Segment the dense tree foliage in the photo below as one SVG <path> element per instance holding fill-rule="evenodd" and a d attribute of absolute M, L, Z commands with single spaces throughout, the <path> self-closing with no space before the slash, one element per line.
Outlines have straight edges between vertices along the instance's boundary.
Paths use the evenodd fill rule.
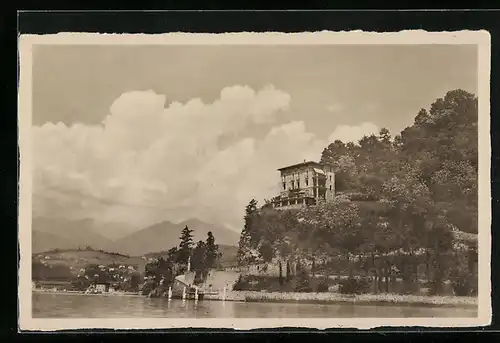
<path fill-rule="evenodd" d="M 278 211 L 265 207 L 259 209 L 254 199 L 246 207 L 244 228 L 241 235 L 238 255 L 240 263 L 271 260 L 275 258 L 280 261 L 297 260 L 309 263 L 314 268 L 335 264 L 347 267 L 347 273 L 352 276 L 355 266 L 376 279 L 376 291 L 388 291 L 390 282 L 396 277 L 402 278 L 409 293 L 414 284 L 419 266 L 426 265 L 425 274 L 433 291 L 439 292 L 444 278 L 456 278 L 460 270 L 472 271 L 473 260 L 477 259 L 476 243 L 468 240 L 462 254 L 457 253 L 456 239 L 458 231 L 477 234 L 477 180 L 478 172 L 477 97 L 462 90 L 454 90 L 434 102 L 428 110 L 422 109 L 417 113 L 413 124 L 394 137 L 385 127 L 376 135 L 365 136 L 355 144 L 333 141 L 322 153 L 321 162 L 333 166 L 336 172 L 336 185 L 337 195 L 334 201 L 297 211 Z M 458 261 L 459 256 L 468 256 L 466 263 Z"/>
<path fill-rule="evenodd" d="M 146 265 L 146 275 L 148 278 L 146 292 L 155 291 L 160 293 L 164 292 L 167 287 L 171 285 L 175 277 L 189 271 L 195 272 L 195 284 L 204 282 L 208 271 L 212 268 L 217 268 L 221 254 L 215 238 L 212 232 L 208 232 L 206 241 L 198 241 L 195 246 L 193 243 L 193 230 L 186 226 L 181 231 L 179 246 L 169 249 L 165 254 Z M 191 270 L 186 270 L 189 263 Z"/>
<path fill-rule="evenodd" d="M 204 242 L 200 240 L 197 244 L 193 250 L 191 260 L 191 271 L 195 272 L 195 283 L 202 281 L 204 276 L 206 272 L 206 268 L 207 260 L 206 262 L 207 252 L 207 246 Z"/>
<path fill-rule="evenodd" d="M 70 269 L 68 265 L 62 264 L 45 264 L 33 259 L 32 262 L 32 280 L 38 280 L 63 281 L 72 279 L 73 276 Z"/>

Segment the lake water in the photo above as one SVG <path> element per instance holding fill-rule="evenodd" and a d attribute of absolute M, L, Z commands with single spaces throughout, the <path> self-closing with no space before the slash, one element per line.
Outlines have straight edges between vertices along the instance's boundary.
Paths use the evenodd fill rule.
<path fill-rule="evenodd" d="M 201 300 L 196 303 L 192 301 L 172 300 L 134 296 L 105 296 L 74 294 L 33 293 L 33 318 L 130 318 L 134 317 L 151 318 L 282 318 L 351 318 L 355 317 L 370 318 L 441 317 L 477 317 L 477 310 L 468 308 L 437 308 L 407 306 L 331 304 L 261 303 Z"/>

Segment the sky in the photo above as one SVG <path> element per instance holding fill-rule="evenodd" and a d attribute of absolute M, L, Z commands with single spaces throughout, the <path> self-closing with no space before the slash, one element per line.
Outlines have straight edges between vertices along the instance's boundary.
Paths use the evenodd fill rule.
<path fill-rule="evenodd" d="M 394 135 L 413 123 L 414 115 L 450 90 L 460 88 L 477 94 L 477 46 L 457 45 L 261 46 L 61 46 L 35 46 L 33 57 L 33 125 L 34 173 L 33 206 L 34 216 L 63 217 L 70 219 L 92 218 L 101 223 L 121 223 L 139 229 L 163 220 L 178 221 L 195 218 L 241 231 L 245 206 L 254 197 L 261 203 L 279 192 L 277 168 L 306 160 L 319 160 L 322 150 L 335 139 L 354 142 L 385 127 Z"/>

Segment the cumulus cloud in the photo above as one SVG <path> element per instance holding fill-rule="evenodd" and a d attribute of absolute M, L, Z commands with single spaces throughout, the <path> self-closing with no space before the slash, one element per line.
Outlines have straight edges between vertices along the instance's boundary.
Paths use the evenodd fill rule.
<path fill-rule="evenodd" d="M 299 121 L 273 126 L 263 138 L 254 138 L 244 130 L 250 125 L 272 125 L 279 113 L 288 109 L 291 100 L 289 94 L 269 86 L 257 91 L 245 86 L 233 86 L 222 90 L 218 99 L 211 103 L 205 103 L 199 99 L 193 99 L 185 103 L 172 102 L 168 106 L 166 97 L 151 91 L 136 91 L 123 94 L 110 106 L 109 113 L 99 126 L 53 124 L 49 123 L 33 128 L 34 150 L 34 210 L 36 215 L 94 218 L 103 221 L 127 221 L 139 227 L 163 220 L 180 220 L 190 217 L 240 227 L 245 205 L 254 197 L 259 200 L 275 195 L 278 189 L 277 168 L 304 159 L 317 159 L 326 143 L 306 131 L 304 123 Z M 220 138 L 229 135 L 234 138 L 222 148 L 217 144 Z"/>
<path fill-rule="evenodd" d="M 369 122 L 365 122 L 357 126 L 342 125 L 338 125 L 332 133 L 328 138 L 329 141 L 332 142 L 336 140 L 340 140 L 345 143 L 350 142 L 357 142 L 365 135 L 377 134 L 379 132 L 379 128 L 374 124 Z"/>
<path fill-rule="evenodd" d="M 91 218 L 104 222 L 127 222 L 139 228 L 163 220 L 178 221 L 192 217 L 241 229 L 244 208 L 251 198 L 261 201 L 277 194 L 279 187 L 277 168 L 304 160 L 317 160 L 323 148 L 336 139 L 355 141 L 367 134 L 379 131 L 374 124 L 364 123 L 359 126 L 338 126 L 326 142 L 307 131 L 303 121 L 294 121 L 283 124 L 275 123 L 278 113 L 288 110 L 291 99 L 287 93 L 269 86 L 256 91 L 246 86 L 234 86 L 222 89 L 218 99 L 211 103 L 205 103 L 199 99 L 192 99 L 184 103 L 174 102 L 167 104 L 166 96 L 150 91 L 136 91 L 125 93 L 113 102 L 101 125 L 91 126 L 76 124 L 70 126 L 50 123 L 33 127 L 34 170 L 33 197 L 34 215 L 51 216 L 64 216 L 70 218 Z M 247 128 L 263 124 L 269 129 L 266 135 L 253 136 Z M 220 139 L 230 137 L 224 146 L 220 146 Z"/>

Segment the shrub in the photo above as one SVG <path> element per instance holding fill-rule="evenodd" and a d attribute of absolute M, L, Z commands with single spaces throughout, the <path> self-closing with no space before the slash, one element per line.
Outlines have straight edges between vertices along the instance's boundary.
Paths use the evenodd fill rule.
<path fill-rule="evenodd" d="M 316 292 L 320 293 L 321 292 L 327 292 L 329 291 L 329 287 L 327 281 L 325 280 L 320 280 L 317 285 L 316 288 Z"/>
<path fill-rule="evenodd" d="M 303 293 L 311 292 L 313 291 L 312 287 L 308 284 L 306 284 L 300 283 L 295 286 L 295 292 L 305 292 Z"/>
<path fill-rule="evenodd" d="M 81 291 L 85 290 L 89 287 L 90 283 L 85 277 L 78 277 L 78 278 L 72 281 L 71 283 L 74 290 L 78 290 Z"/>
<path fill-rule="evenodd" d="M 312 292 L 311 282 L 311 278 L 306 270 L 301 268 L 298 273 L 296 278 L 295 291 L 298 292 Z"/>
<path fill-rule="evenodd" d="M 141 291 L 143 295 L 148 295 L 155 289 L 157 285 L 155 281 L 150 280 L 150 281 L 145 282 L 142 287 L 142 289 Z"/>
<path fill-rule="evenodd" d="M 345 195 L 352 201 L 374 201 L 376 200 L 374 196 L 371 194 L 360 192 L 350 192 Z"/>
<path fill-rule="evenodd" d="M 404 295 L 415 294 L 419 292 L 420 290 L 420 284 L 419 284 L 417 279 L 410 276 L 405 281 L 403 278 L 403 281 L 400 290 L 399 288 L 399 293 Z M 438 291 L 439 287 L 434 285 L 438 285 L 439 284 L 431 283 L 430 291 L 431 290 Z"/>
<path fill-rule="evenodd" d="M 357 279 L 353 277 L 349 277 L 348 279 L 341 280 L 339 283 L 340 287 L 339 288 L 339 292 L 342 294 L 358 294 L 365 293 L 370 288 L 370 284 L 369 280 L 365 278 Z"/>
<path fill-rule="evenodd" d="M 250 290 L 252 288 L 248 279 L 243 277 L 240 275 L 233 287 L 233 290 L 238 291 Z"/>
<path fill-rule="evenodd" d="M 460 296 L 466 296 L 470 294 L 470 290 L 471 291 L 467 280 L 454 280 L 452 283 L 453 291 L 455 295 Z"/>
<path fill-rule="evenodd" d="M 462 274 L 452 278 L 451 282 L 453 291 L 455 295 L 460 296 L 477 296 L 477 280 L 472 275 L 466 274 Z"/>
<path fill-rule="evenodd" d="M 429 295 L 439 295 L 443 294 L 444 290 L 444 284 L 442 280 L 430 280 L 427 285 L 429 289 Z"/>
<path fill-rule="evenodd" d="M 451 283 L 451 287 L 454 294 L 458 296 L 473 296 L 477 295 L 478 280 L 476 271 L 474 267 L 474 263 L 477 262 L 477 251 L 472 247 L 467 247 L 464 251 L 456 251 L 451 262 L 451 267 L 449 271 L 449 275 Z"/>

